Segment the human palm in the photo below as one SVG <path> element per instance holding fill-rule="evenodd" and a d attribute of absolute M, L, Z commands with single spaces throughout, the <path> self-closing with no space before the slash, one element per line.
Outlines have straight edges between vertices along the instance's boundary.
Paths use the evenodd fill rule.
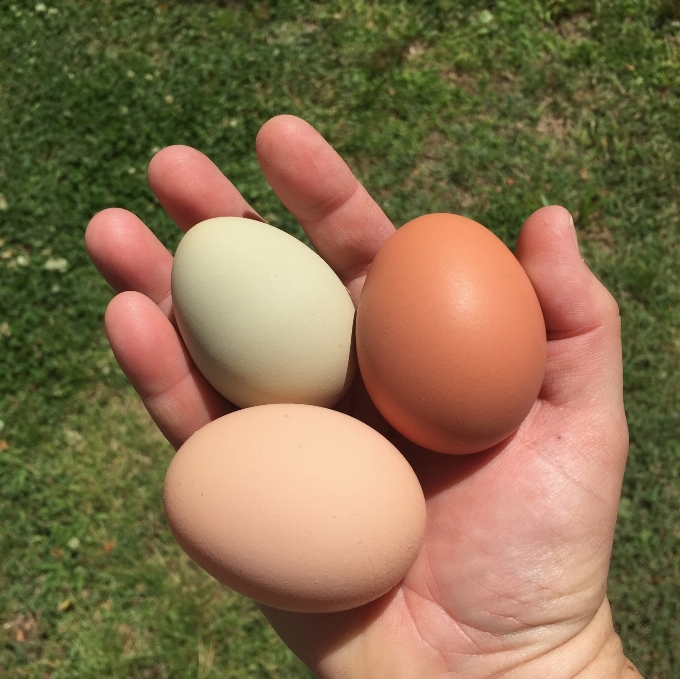
<path fill-rule="evenodd" d="M 536 677 L 621 676 L 627 666 L 614 631 L 605 597 L 608 564 L 627 449 L 627 431 L 623 406 L 619 315 L 615 301 L 580 259 L 571 217 L 562 207 L 546 207 L 533 214 L 522 228 L 515 253 L 535 287 L 544 314 L 549 342 L 546 376 L 537 402 L 515 435 L 488 451 L 468 456 L 445 456 L 418 448 L 391 429 L 375 409 L 359 378 L 338 408 L 375 428 L 396 444 L 416 470 L 427 500 L 427 528 L 423 549 L 402 583 L 388 594 L 363 607 L 336 614 L 299 614 L 261 607 L 284 641 L 321 677 L 356 679 Z M 174 326 L 170 290 L 171 255 L 134 214 L 112 208 L 96 215 L 88 227 L 85 243 L 96 266 L 118 292 L 106 311 L 106 326 L 114 354 L 161 430 L 176 448 L 201 426 L 233 409 L 204 379 L 192 362 Z M 298 220 L 318 252 L 337 273 L 356 302 L 371 261 L 394 227 L 335 152 L 309 125 L 290 115 L 269 120 L 258 135 L 257 152 L 263 172 L 280 199 Z M 170 147 L 156 155 L 149 168 L 149 182 L 162 205 L 183 231 L 206 218 L 229 215 L 259 218 L 231 184 L 205 156 L 188 147 Z"/>

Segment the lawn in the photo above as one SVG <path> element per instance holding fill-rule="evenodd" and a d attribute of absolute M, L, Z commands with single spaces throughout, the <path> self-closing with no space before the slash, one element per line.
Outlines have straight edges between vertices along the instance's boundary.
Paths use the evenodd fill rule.
<path fill-rule="evenodd" d="M 253 152 L 258 127 L 274 114 L 292 113 L 308 119 L 336 147 L 397 226 L 426 212 L 458 212 L 484 223 L 512 246 L 523 220 L 540 205 L 560 203 L 574 213 L 584 258 L 618 299 L 623 319 L 625 389 L 631 444 L 612 562 L 609 595 L 627 653 L 648 679 L 674 679 L 680 676 L 680 244 L 680 8 L 674 0 L 424 0 L 418 3 L 351 0 L 262 2 L 111 0 L 4 0 L 0 5 L 0 536 L 0 677 L 285 678 L 311 676 L 277 638 L 252 603 L 220 587 L 187 559 L 169 534 L 162 512 L 161 484 L 173 451 L 155 429 L 113 360 L 103 329 L 103 312 L 112 293 L 87 258 L 81 237 L 92 214 L 112 204 L 137 212 L 172 250 L 180 235 L 152 196 L 144 172 L 155 150 L 170 144 L 189 144 L 211 156 L 264 218 L 298 236 L 301 232 L 264 182 Z"/>

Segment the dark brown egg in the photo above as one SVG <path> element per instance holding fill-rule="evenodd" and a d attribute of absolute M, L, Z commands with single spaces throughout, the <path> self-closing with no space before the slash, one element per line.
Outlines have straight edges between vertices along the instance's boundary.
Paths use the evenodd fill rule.
<path fill-rule="evenodd" d="M 478 452 L 501 442 L 518 428 L 534 404 L 544 376 L 546 356 L 546 334 L 542 312 L 532 284 L 516 258 L 497 236 L 477 222 L 453 214 L 431 214 L 415 219 L 399 229 L 380 250 L 368 274 L 357 311 L 356 334 L 359 365 L 366 387 L 382 415 L 401 433 L 419 445 L 441 453 L 464 454 Z"/>

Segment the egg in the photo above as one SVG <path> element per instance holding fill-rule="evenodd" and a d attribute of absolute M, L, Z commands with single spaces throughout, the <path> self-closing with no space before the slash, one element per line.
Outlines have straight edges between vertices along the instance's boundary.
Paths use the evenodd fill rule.
<path fill-rule="evenodd" d="M 222 395 L 239 407 L 285 402 L 332 406 L 340 399 L 350 385 L 356 371 L 356 358 L 352 339 L 355 310 L 348 292 L 330 266 L 312 250 L 292 236 L 270 225 L 244 218 L 224 217 L 206 220 L 190 229 L 182 239 L 175 254 L 171 282 L 173 306 L 178 328 L 192 358 L 201 372 Z"/>
<path fill-rule="evenodd" d="M 180 545 L 203 569 L 229 587 L 264 604 L 287 610 L 312 613 L 340 611 L 362 605 L 388 592 L 404 577 L 419 553 L 425 529 L 425 501 L 418 480 L 406 460 L 393 445 L 373 429 L 354 418 L 329 409 L 301 404 L 272 404 L 243 409 L 222 417 L 201 428 L 178 450 L 169 467 L 164 484 L 164 504 L 168 524 Z"/>
<path fill-rule="evenodd" d="M 547 349 L 545 325 L 540 305 L 529 278 L 510 250 L 490 231 L 472 219 L 450 214 L 430 214 L 415 219 L 398 229 L 380 249 L 368 273 L 357 309 L 356 340 L 360 370 L 368 391 L 380 412 L 400 433 L 421 446 L 441 453 L 464 454 L 482 451 L 508 438 L 520 425 L 533 406 L 543 381 Z"/>

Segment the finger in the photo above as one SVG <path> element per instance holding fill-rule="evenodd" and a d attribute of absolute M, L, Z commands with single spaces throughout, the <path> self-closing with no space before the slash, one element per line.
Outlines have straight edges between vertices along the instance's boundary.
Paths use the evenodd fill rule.
<path fill-rule="evenodd" d="M 148 167 L 148 178 L 151 188 L 165 210 L 180 228 L 185 232 L 194 225 L 209 218 L 225 216 L 235 216 L 264 221 L 248 204 L 238 191 L 213 162 L 197 150 L 187 146 L 176 145 L 164 148 L 153 157 Z"/>
<path fill-rule="evenodd" d="M 546 377 L 541 396 L 555 402 L 585 402 L 593 396 L 601 396 L 602 400 L 619 405 L 622 399 L 622 363 L 618 306 L 614 298 L 590 270 L 580 256 L 573 221 L 567 210 L 557 206 L 550 206 L 539 210 L 530 216 L 520 233 L 516 249 L 516 256 L 526 271 L 536 291 L 544 315 L 549 343 Z"/>
<path fill-rule="evenodd" d="M 299 222 L 317 251 L 337 273 L 356 301 L 367 272 L 375 255 L 384 242 L 393 233 L 394 228 L 387 217 L 354 176 L 348 166 L 316 130 L 304 121 L 293 116 L 286 115 L 273 118 L 262 127 L 257 137 L 256 146 L 259 162 L 266 177 L 278 197 Z"/>
<path fill-rule="evenodd" d="M 543 310 L 549 339 L 559 339 L 583 334 L 605 323 L 609 323 L 618 317 L 618 306 L 610 293 L 594 275 L 581 258 L 572 217 L 566 209 L 558 206 L 551 206 L 538 210 L 529 217 L 522 229 L 517 243 L 516 254 L 537 289 Z"/>
<path fill-rule="evenodd" d="M 140 292 L 155 302 L 167 316 L 171 311 L 170 280 L 172 264 L 172 256 L 151 231 L 133 214 L 120 208 L 109 208 L 95 215 L 88 225 L 85 235 L 85 242 L 88 253 L 97 268 L 108 283 L 118 292 L 132 290 Z"/>
<path fill-rule="evenodd" d="M 194 365 L 172 324 L 160 310 L 148 297 L 136 292 L 124 292 L 115 297 L 108 306 L 105 317 L 105 326 L 113 352 L 123 371 L 142 399 L 147 409 L 161 431 L 176 448 L 198 429 L 216 418 L 234 409 L 209 384 Z"/>

